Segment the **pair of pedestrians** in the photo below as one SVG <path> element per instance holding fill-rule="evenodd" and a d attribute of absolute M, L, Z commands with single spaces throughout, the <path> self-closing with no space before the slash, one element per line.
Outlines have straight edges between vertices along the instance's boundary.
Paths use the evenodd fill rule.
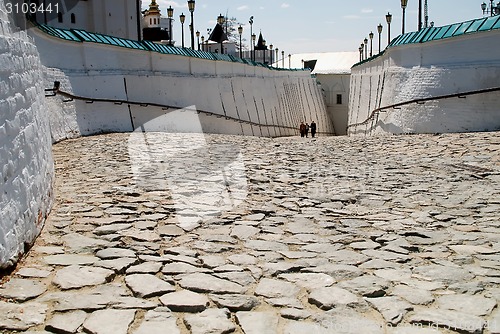
<path fill-rule="evenodd" d="M 309 131 L 311 131 L 311 135 L 313 139 L 314 138 L 316 134 L 316 128 L 317 130 L 316 123 L 313 121 L 312 120 L 310 127 L 308 123 L 301 122 L 299 129 L 301 137 L 308 137 Z"/>

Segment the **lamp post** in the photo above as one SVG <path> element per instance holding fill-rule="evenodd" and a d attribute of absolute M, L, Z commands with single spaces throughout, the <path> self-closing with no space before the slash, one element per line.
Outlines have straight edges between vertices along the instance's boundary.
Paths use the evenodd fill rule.
<path fill-rule="evenodd" d="M 194 51 L 194 16 L 195 4 L 195 0 L 189 0 L 188 3 L 188 7 L 191 14 L 191 47 Z"/>
<path fill-rule="evenodd" d="M 205 37 L 203 36 L 201 36 L 201 43 L 202 51 L 205 51 L 204 43 L 205 41 Z"/>
<path fill-rule="evenodd" d="M 244 58 L 242 56 L 242 38 L 243 28 L 240 24 L 239 28 L 238 26 L 239 40 L 240 38 L 239 43 L 239 50 L 240 58 Z"/>
<path fill-rule="evenodd" d="M 263 64 L 266 64 L 266 42 L 264 39 L 262 42 L 264 48 L 263 53 Z"/>
<path fill-rule="evenodd" d="M 253 21 L 254 23 L 253 18 L 255 17 L 251 16 L 249 20 L 250 28 L 250 41 L 252 41 L 253 33 Z M 252 44 L 251 42 L 250 49 L 250 56 L 251 60 L 255 60 L 253 58 L 252 48 Z"/>
<path fill-rule="evenodd" d="M 405 14 L 408 1 L 409 0 L 401 0 L 401 5 L 403 14 L 402 17 L 402 34 L 406 33 L 405 32 Z"/>
<path fill-rule="evenodd" d="M 370 57 L 374 56 L 373 55 L 373 41 L 374 33 L 372 32 L 371 31 L 369 35 L 370 41 Z"/>
<path fill-rule="evenodd" d="M 198 31 L 196 31 L 197 41 L 197 45 L 198 47 L 197 49 L 199 52 L 200 48 L 200 32 Z"/>
<path fill-rule="evenodd" d="M 366 38 L 364 39 L 365 55 L 365 59 L 369 58 L 368 57 L 367 49 L 368 39 Z"/>
<path fill-rule="evenodd" d="M 377 29 L 379 37 L 379 49 L 378 47 L 379 51 L 378 51 L 380 54 L 381 50 L 381 35 L 383 28 L 382 24 L 379 24 L 377 27 Z"/>
<path fill-rule="evenodd" d="M 291 69 L 291 54 L 288 55 L 289 61 L 289 69 Z"/>
<path fill-rule="evenodd" d="M 186 47 L 185 46 L 184 39 L 184 29 L 185 15 L 182 13 L 180 16 L 181 27 L 182 37 L 182 48 Z"/>
<path fill-rule="evenodd" d="M 388 12 L 387 16 L 386 14 L 386 19 L 388 26 L 388 45 L 390 44 L 391 40 L 391 30 L 390 30 L 392 19 L 392 15 Z"/>
<path fill-rule="evenodd" d="M 360 62 L 364 59 L 362 59 L 363 51 L 363 47 L 362 45 L 357 49 L 359 50 Z"/>
<path fill-rule="evenodd" d="M 277 65 L 276 63 L 276 68 L 279 68 L 279 48 L 276 48 L 275 50 L 276 54 L 276 58 L 275 56 L 276 61 Z"/>
<path fill-rule="evenodd" d="M 253 53 L 253 61 L 256 61 L 255 43 L 256 39 L 256 35 L 254 34 L 253 33 L 251 37 L 252 37 Z"/>
<path fill-rule="evenodd" d="M 167 12 L 169 20 L 169 45 L 172 45 L 172 19 L 174 11 L 174 9 L 170 6 L 167 10 Z"/>
<path fill-rule="evenodd" d="M 493 4 L 494 0 L 490 0 L 490 5 L 489 9 L 487 9 L 487 5 L 484 1 L 481 5 L 481 8 L 483 12 L 483 16 L 485 14 L 489 14 L 492 16 L 500 14 L 500 0 L 495 7 Z"/>
<path fill-rule="evenodd" d="M 419 32 L 422 28 L 423 23 L 422 20 L 422 0 L 419 0 L 418 15 L 418 30 Z"/>
<path fill-rule="evenodd" d="M 270 63 L 272 67 L 273 64 L 273 44 L 271 44 L 270 47 Z"/>
<path fill-rule="evenodd" d="M 217 19 L 218 24 L 220 25 L 222 30 L 223 30 L 223 26 L 225 19 L 225 17 L 221 14 L 220 14 Z M 223 40 L 221 36 L 220 47 L 221 45 L 221 54 L 223 54 L 224 53 L 223 48 Z"/>
<path fill-rule="evenodd" d="M 282 68 L 285 68 L 284 60 L 285 52 L 283 51 L 281 52 L 282 56 Z"/>
<path fill-rule="evenodd" d="M 361 43 L 360 47 L 361 59 L 362 60 L 364 60 L 363 54 L 364 48 L 364 43 Z"/>

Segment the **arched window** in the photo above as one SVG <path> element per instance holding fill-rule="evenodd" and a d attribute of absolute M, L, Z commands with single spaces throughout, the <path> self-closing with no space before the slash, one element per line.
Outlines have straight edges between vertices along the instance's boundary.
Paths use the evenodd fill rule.
<path fill-rule="evenodd" d="M 74 13 L 72 13 L 71 16 L 71 23 L 74 24 L 76 23 L 76 17 Z"/>
<path fill-rule="evenodd" d="M 63 22 L 63 16 L 62 12 L 58 12 L 57 16 L 58 18 L 58 22 L 61 23 Z"/>

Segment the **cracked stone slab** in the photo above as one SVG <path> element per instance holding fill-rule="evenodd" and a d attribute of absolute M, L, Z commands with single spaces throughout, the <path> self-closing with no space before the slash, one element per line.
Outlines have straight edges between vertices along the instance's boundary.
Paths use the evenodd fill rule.
<path fill-rule="evenodd" d="M 53 280 L 54 284 L 64 290 L 84 287 L 85 286 L 92 286 L 109 282 L 115 275 L 114 271 L 102 268 L 92 267 L 87 267 L 72 265 L 73 266 L 66 267 L 57 271 Z"/>
<path fill-rule="evenodd" d="M 244 334 L 278 334 L 277 326 L 278 328 L 279 317 L 275 313 L 269 312 L 240 311 L 236 313 L 236 318 L 238 323 L 242 327 Z"/>
<path fill-rule="evenodd" d="M 459 311 L 470 315 L 481 316 L 489 315 L 495 307 L 497 305 L 497 301 L 491 298 L 486 298 L 482 296 L 476 295 L 471 295 L 462 294 L 458 295 L 445 295 L 440 297 L 436 300 L 438 307 L 443 309 Z"/>
<path fill-rule="evenodd" d="M 456 331 L 460 331 L 465 333 L 476 334 L 482 333 L 487 322 L 480 317 L 460 312 L 450 310 L 434 309 L 415 310 L 417 311 L 409 319 L 410 323 L 431 324 L 444 327 Z"/>
<path fill-rule="evenodd" d="M 148 298 L 156 296 L 160 296 L 167 293 L 175 291 L 175 287 L 169 283 L 168 283 L 153 275 L 149 274 L 136 274 L 132 275 L 127 275 L 125 278 L 125 282 L 127 286 L 131 289 L 135 296 L 143 298 Z"/>
<path fill-rule="evenodd" d="M 13 299 L 17 301 L 22 302 L 39 296 L 47 290 L 47 286 L 39 281 L 28 279 L 12 278 L 6 283 L 0 287 L 0 297 L 8 299 Z"/>
<path fill-rule="evenodd" d="M 398 325 L 402 321 L 404 316 L 410 311 L 413 310 L 413 306 L 408 302 L 398 297 L 393 297 L 389 297 L 369 298 L 364 299 L 369 303 L 382 314 L 387 323 L 394 325 Z"/>
<path fill-rule="evenodd" d="M 100 260 L 98 257 L 92 255 L 76 254 L 59 254 L 46 256 L 43 259 L 47 264 L 52 265 L 68 266 L 73 265 L 90 265 Z"/>
<path fill-rule="evenodd" d="M 220 307 L 227 308 L 232 311 L 249 311 L 256 307 L 260 304 L 259 300 L 255 297 L 251 296 L 236 294 L 221 294 L 223 295 L 210 294 L 209 297 L 216 305 Z"/>
<path fill-rule="evenodd" d="M 255 290 L 255 295 L 263 296 L 269 298 L 292 297 L 296 296 L 300 290 L 298 286 L 292 283 L 286 281 L 274 279 L 263 278 L 259 282 Z"/>
<path fill-rule="evenodd" d="M 17 304 L 0 301 L 0 328 L 8 330 L 26 330 L 32 327 L 43 324 L 46 318 L 48 306 L 44 304 L 36 302 L 30 302 L 22 304 Z"/>
<path fill-rule="evenodd" d="M 352 293 L 345 289 L 335 286 L 333 287 L 328 287 L 316 289 L 312 290 L 308 298 L 309 303 L 313 304 L 324 310 L 328 310 L 340 306 L 354 306 L 359 304 L 362 300 L 356 295 Z"/>
<path fill-rule="evenodd" d="M 76 333 L 87 317 L 87 312 L 80 310 L 70 312 L 62 313 L 57 313 L 52 316 L 51 320 L 48 321 L 45 327 L 48 330 L 57 333 Z"/>
<path fill-rule="evenodd" d="M 175 292 L 166 294 L 160 297 L 160 302 L 166 306 L 170 309 L 175 312 L 190 312 L 194 313 L 201 312 L 206 309 L 209 304 L 209 299 L 205 295 L 186 290 L 182 290 Z"/>
<path fill-rule="evenodd" d="M 148 311 L 145 315 L 143 320 L 137 329 L 132 332 L 132 334 L 181 334 L 180 330 L 177 324 L 177 318 L 168 308 L 164 307 L 159 307 L 155 309 Z"/>
<path fill-rule="evenodd" d="M 219 294 L 244 293 L 246 292 L 247 288 L 233 282 L 215 277 L 211 275 L 202 273 L 196 273 L 194 274 L 190 274 L 182 277 L 179 283 L 180 287 L 198 292 L 219 293 Z"/>
<path fill-rule="evenodd" d="M 215 333 L 226 334 L 234 332 L 236 329 L 236 327 L 230 319 L 230 312 L 226 309 L 208 309 L 198 314 L 189 314 L 184 316 L 184 322 L 192 334 L 198 334 Z"/>
<path fill-rule="evenodd" d="M 134 321 L 136 310 L 121 310 L 107 309 L 105 310 L 101 310 L 95 311 L 89 315 L 83 324 L 83 327 L 86 332 L 92 334 L 127 334 L 130 324 Z"/>
<path fill-rule="evenodd" d="M 107 259 L 126 258 L 135 258 L 136 256 L 135 252 L 129 249 L 119 248 L 108 248 L 100 250 L 95 255 L 101 259 Z"/>
<path fill-rule="evenodd" d="M 51 268 L 50 270 L 35 268 L 22 268 L 16 272 L 16 275 L 27 278 L 44 278 L 49 277 L 52 272 Z"/>

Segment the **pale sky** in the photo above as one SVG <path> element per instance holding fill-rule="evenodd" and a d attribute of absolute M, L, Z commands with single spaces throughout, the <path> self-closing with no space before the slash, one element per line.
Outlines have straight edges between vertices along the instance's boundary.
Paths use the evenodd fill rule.
<path fill-rule="evenodd" d="M 307 1 L 297 0 L 235 0 L 231 1 L 213 0 L 196 0 L 195 19 L 195 29 L 207 38 L 207 28 L 213 28 L 220 13 L 236 18 L 245 25 L 243 35 L 247 40 L 247 45 L 250 38 L 250 27 L 248 23 L 250 16 L 254 16 L 253 30 L 257 35 L 261 31 L 268 45 L 272 44 L 287 53 L 331 52 L 340 51 L 357 51 L 360 44 L 372 30 L 374 34 L 373 49 L 378 51 L 378 41 L 377 24 L 383 23 L 382 42 L 382 49 L 387 45 L 387 26 L 385 16 L 389 11 L 393 16 L 391 27 L 391 39 L 401 33 L 402 10 L 400 0 L 360 0 L 356 1 L 326 0 Z M 429 21 L 435 21 L 435 27 L 482 17 L 483 15 L 480 6 L 483 0 L 428 0 L 429 12 Z M 174 9 L 174 37 L 179 40 L 180 28 L 179 16 L 183 11 L 186 16 L 185 29 L 186 45 L 190 44 L 189 28 L 190 14 L 187 8 L 187 0 L 183 1 L 157 0 L 163 15 L 167 15 L 166 10 L 170 4 Z M 406 32 L 418 30 L 418 0 L 409 0 L 406 12 Z M 149 5 L 150 0 L 142 0 L 144 9 Z"/>

